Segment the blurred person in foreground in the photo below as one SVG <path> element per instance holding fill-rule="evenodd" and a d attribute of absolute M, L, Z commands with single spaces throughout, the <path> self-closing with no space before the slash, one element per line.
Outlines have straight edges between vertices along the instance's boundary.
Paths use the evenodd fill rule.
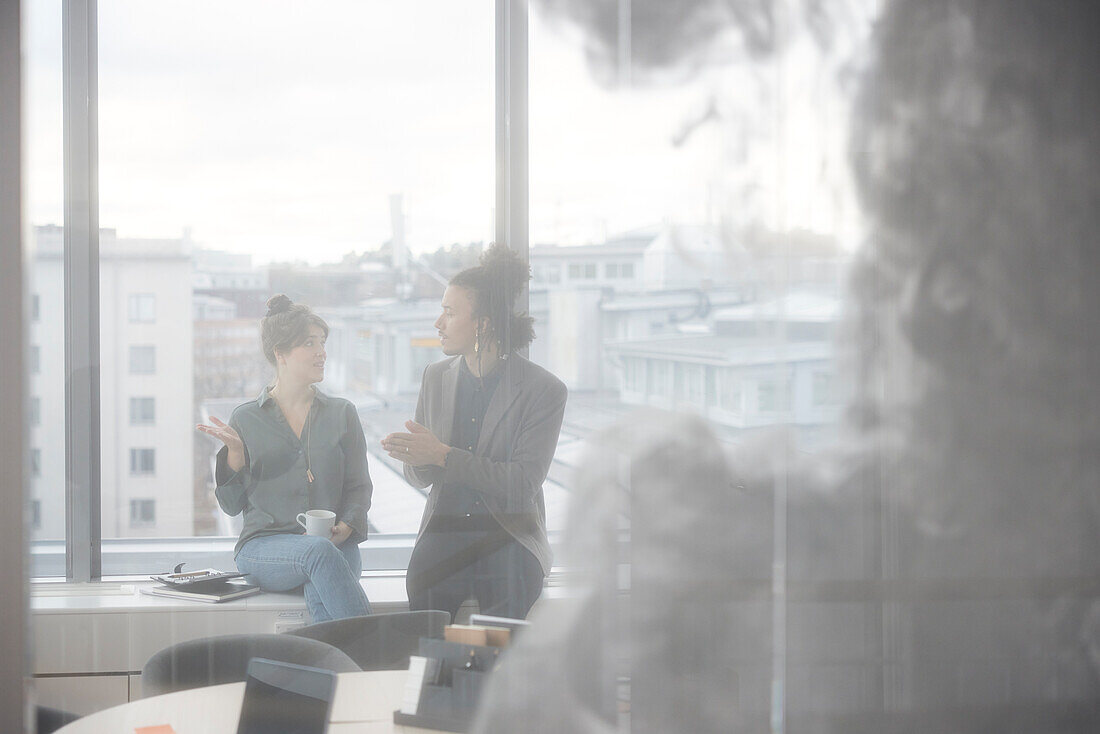
<path fill-rule="evenodd" d="M 324 379 L 328 325 L 307 306 L 294 303 L 282 293 L 268 300 L 268 312 L 260 323 L 263 353 L 276 370 L 275 380 L 255 399 L 235 408 L 228 424 L 211 416 L 211 424 L 199 424 L 197 429 L 223 442 L 216 464 L 216 497 L 223 511 L 232 516 L 244 513 L 243 527 L 234 551 L 238 570 L 264 590 L 276 592 L 302 587 L 312 622 L 370 614 L 370 606 L 360 582 L 362 566 L 359 545 L 367 536 L 367 516 L 373 488 L 368 471 L 365 439 L 356 407 L 346 399 L 327 396 L 314 386 Z M 296 516 L 309 510 L 329 510 L 337 515 L 330 537 L 306 535 Z"/>
<path fill-rule="evenodd" d="M 875 31 L 875 55 L 856 108 L 851 156 L 872 235 L 852 275 L 848 335 L 857 394 L 847 414 L 846 440 L 827 456 L 797 464 L 777 443 L 758 455 L 746 446 L 728 464 L 700 419 L 633 420 L 598 438 L 581 471 L 567 541 L 568 562 L 577 564 L 576 596 L 534 623 L 491 682 L 475 732 L 615 731 L 1072 732 L 1100 731 L 1100 287 L 1100 42 L 1100 3 L 1064 0 L 922 0 L 888 4 Z M 782 483 L 788 492 L 785 581 L 773 590 L 773 492 Z M 685 25 L 707 8 L 745 20 L 767 15 L 765 2 L 677 2 Z M 546 0 L 547 6 L 586 22 L 581 4 Z M 622 522 L 631 530 L 628 550 L 614 540 Z M 772 477 L 745 475 L 771 465 Z"/>
<path fill-rule="evenodd" d="M 543 580 L 551 566 L 551 551 L 547 537 L 543 485 L 556 449 L 567 397 L 565 385 L 552 374 L 515 353 L 533 340 L 533 318 L 514 313 L 515 300 L 529 281 L 529 266 L 504 245 L 494 244 L 482 256 L 479 265 L 462 271 L 452 278 L 442 298 L 442 312 L 435 323 L 446 359 L 429 365 L 424 372 L 414 420 L 406 422 L 406 432 L 391 433 L 382 440 L 384 451 L 404 463 L 404 476 L 414 486 L 431 488 L 405 579 L 411 610 L 436 609 L 450 612 L 453 619 L 465 599 L 477 599 L 481 613 L 523 619 L 542 591 Z"/>

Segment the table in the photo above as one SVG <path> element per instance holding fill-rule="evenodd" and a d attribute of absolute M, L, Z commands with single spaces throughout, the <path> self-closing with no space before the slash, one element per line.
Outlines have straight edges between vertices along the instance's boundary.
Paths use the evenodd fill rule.
<path fill-rule="evenodd" d="M 133 701 L 86 716 L 58 730 L 58 734 L 133 734 L 135 728 L 169 724 L 176 734 L 235 734 L 240 713 L 245 683 L 235 683 L 191 689 Z M 339 674 L 330 716 L 329 734 L 413 734 L 434 731 L 416 727 L 400 726 L 393 723 L 393 711 L 400 707 L 407 671 L 372 671 Z"/>

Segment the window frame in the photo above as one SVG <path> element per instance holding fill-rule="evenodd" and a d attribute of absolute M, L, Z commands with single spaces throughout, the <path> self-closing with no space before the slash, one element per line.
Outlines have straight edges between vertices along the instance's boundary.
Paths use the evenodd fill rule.
<path fill-rule="evenodd" d="M 793 408 L 794 398 L 793 394 L 794 384 L 793 374 L 769 374 L 758 377 L 755 384 L 756 404 L 756 411 L 758 415 L 780 415 L 789 414 Z"/>
<path fill-rule="evenodd" d="M 153 447 L 132 447 L 129 449 L 130 465 L 129 475 L 132 477 L 156 477 L 156 449 Z"/>
<path fill-rule="evenodd" d="M 156 345 L 146 344 L 130 344 L 128 352 L 128 374 L 133 375 L 154 375 L 157 373 L 156 362 Z M 150 365 L 148 369 L 135 369 L 135 355 L 147 353 L 151 356 Z M 136 350 L 148 350 L 148 352 L 140 352 Z"/>
<path fill-rule="evenodd" d="M 128 322 L 132 324 L 136 324 L 140 323 L 149 324 L 156 322 L 156 298 L 155 294 L 147 293 L 132 293 L 128 295 L 127 311 L 128 309 Z M 149 305 L 149 315 L 145 314 L 144 305 Z"/>
<path fill-rule="evenodd" d="M 744 403 L 745 395 L 744 380 L 736 367 L 720 367 L 718 379 L 718 390 L 717 407 L 724 412 L 737 416 L 743 415 L 745 408 Z"/>
<path fill-rule="evenodd" d="M 838 404 L 835 398 L 836 390 L 835 377 L 831 372 L 823 369 L 817 369 L 811 373 L 811 406 L 815 409 L 826 408 Z"/>
<path fill-rule="evenodd" d="M 151 528 L 156 526 L 156 502 L 155 498 L 129 498 L 129 505 L 130 509 L 129 526 L 132 528 Z M 146 520 L 143 516 L 135 518 L 135 509 L 143 510 L 139 514 L 144 515 L 144 509 L 151 509 L 150 518 Z"/>
<path fill-rule="evenodd" d="M 112 553 L 126 543 L 101 540 L 100 373 L 100 340 L 98 152 L 98 53 L 97 0 L 66 0 L 62 9 L 63 38 L 64 202 L 65 353 L 66 401 L 65 576 L 69 581 L 86 582 L 101 579 L 103 546 Z M 528 0 L 495 0 L 494 49 L 495 241 L 507 243 L 529 264 L 528 71 Z M 363 544 L 364 569 L 378 569 L 380 563 L 407 563 L 414 537 L 393 537 L 394 548 L 385 537 Z M 55 541 L 49 549 L 35 545 L 34 557 L 51 557 L 44 567 L 31 568 L 32 576 L 55 575 L 60 547 Z M 218 537 L 184 542 L 195 558 L 208 562 L 210 544 L 232 546 L 232 540 Z M 527 287 L 517 299 L 520 311 L 529 310 L 529 293 Z M 156 564 L 155 554 L 148 554 L 150 564 Z M 189 553 L 172 557 L 187 560 Z"/>
<path fill-rule="evenodd" d="M 662 404 L 670 402 L 674 395 L 672 381 L 673 366 L 668 358 L 648 358 L 646 368 L 646 393 L 648 398 L 659 400 Z"/>
<path fill-rule="evenodd" d="M 145 396 L 129 396 L 129 426 L 156 426 L 156 401 L 155 397 Z M 134 411 L 136 406 L 143 408 L 150 405 L 149 417 L 145 417 L 145 410 Z"/>

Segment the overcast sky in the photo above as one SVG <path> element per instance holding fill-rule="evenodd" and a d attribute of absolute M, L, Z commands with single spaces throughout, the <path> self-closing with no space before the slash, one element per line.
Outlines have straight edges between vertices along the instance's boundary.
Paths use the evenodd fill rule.
<path fill-rule="evenodd" d="M 326 0 L 308 3 L 282 0 L 100 0 L 100 222 L 126 236 L 177 236 L 188 226 L 200 246 L 251 253 L 258 260 L 333 261 L 347 251 L 374 248 L 390 237 L 389 195 L 404 195 L 408 238 L 414 251 L 490 238 L 493 200 L 493 3 L 486 0 Z M 675 87 L 620 90 L 600 87 L 585 66 L 582 37 L 566 28 L 550 28 L 534 13 L 531 22 L 531 241 L 576 244 L 600 241 L 609 234 L 666 221 L 702 223 L 749 204 L 740 201 L 745 181 L 731 175 L 744 152 L 745 70 L 716 70 Z M 851 206 L 844 191 L 837 200 L 839 108 L 787 109 L 784 148 L 750 145 L 749 158 L 766 171 L 754 205 L 776 227 L 802 226 L 850 235 Z M 28 88 L 28 208 L 33 224 L 62 223 L 62 198 L 60 1 L 29 3 Z M 711 98 L 718 98 L 718 115 L 677 147 L 672 138 L 706 110 Z"/>

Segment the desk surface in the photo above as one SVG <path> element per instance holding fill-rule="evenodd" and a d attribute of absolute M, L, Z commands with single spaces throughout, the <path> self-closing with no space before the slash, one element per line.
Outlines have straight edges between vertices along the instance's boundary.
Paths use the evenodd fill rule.
<path fill-rule="evenodd" d="M 102 734 L 106 732 L 121 734 L 133 734 L 136 728 L 169 724 L 175 734 L 235 734 L 240 712 L 245 683 L 241 682 L 193 689 L 142 699 L 91 714 L 58 730 L 58 734 Z M 392 712 L 399 708 L 406 677 L 406 671 L 377 671 L 339 674 L 330 719 L 329 734 L 411 734 L 432 731 L 420 728 L 394 725 Z"/>

